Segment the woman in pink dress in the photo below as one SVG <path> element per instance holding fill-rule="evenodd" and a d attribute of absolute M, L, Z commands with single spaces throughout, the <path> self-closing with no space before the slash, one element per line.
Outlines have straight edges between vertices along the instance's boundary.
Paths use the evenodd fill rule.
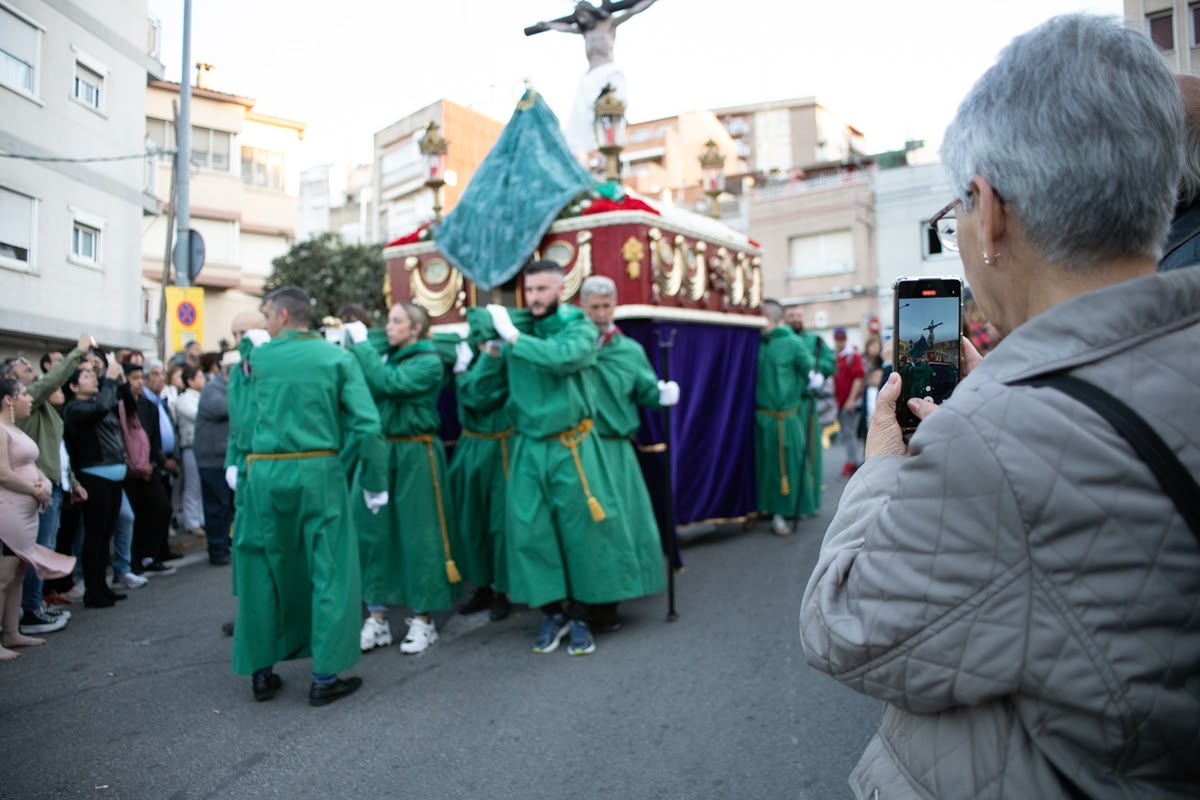
<path fill-rule="evenodd" d="M 42 579 L 62 577 L 72 572 L 76 560 L 36 543 L 39 508 L 45 506 L 50 499 L 51 485 L 36 467 L 38 451 L 36 443 L 16 427 L 15 420 L 30 416 L 33 400 L 23 385 L 15 379 L 0 379 L 0 621 L 3 627 L 0 661 L 12 660 L 20 654 L 7 648 L 43 644 L 45 640 L 20 634 L 21 594 L 26 566 L 32 564 Z"/>

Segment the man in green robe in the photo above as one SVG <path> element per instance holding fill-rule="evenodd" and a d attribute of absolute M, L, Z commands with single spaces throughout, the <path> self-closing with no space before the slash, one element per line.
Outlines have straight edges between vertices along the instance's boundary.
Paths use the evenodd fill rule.
<path fill-rule="evenodd" d="M 426 310 L 412 303 L 395 303 L 390 310 L 384 336 L 369 342 L 364 324 L 355 320 L 344 327 L 354 344 L 353 351 L 376 403 L 387 444 L 387 484 L 390 501 L 383 513 L 373 514 L 362 504 L 354 504 L 352 516 L 359 539 L 364 598 L 369 614 L 359 635 L 362 652 L 391 644 L 393 636 L 385 613 L 388 605 L 409 606 L 413 611 L 408 632 L 399 647 L 403 654 L 419 654 L 439 639 L 430 612 L 449 608 L 457 597 L 461 578 L 450 551 L 455 519 L 451 516 L 447 496 L 445 454 L 439 433 L 440 419 L 437 402 L 445 377 L 443 361 L 430 338 L 430 322 Z M 351 497 L 368 488 L 362 471 L 354 473 Z"/>
<path fill-rule="evenodd" d="M 561 267 L 553 261 L 538 261 L 524 269 L 524 297 L 533 322 L 528 332 L 520 332 L 503 306 L 487 306 L 496 333 L 509 344 L 502 349 L 509 390 L 508 406 L 517 430 L 507 501 L 507 545 L 510 593 L 515 600 L 542 608 L 544 618 L 533 648 L 536 653 L 550 653 L 569 632 L 569 654 L 592 653 L 596 647 L 587 621 L 587 604 L 612 603 L 645 594 L 637 553 L 627 538 L 615 492 L 601 463 L 601 455 L 594 429 L 595 402 L 592 371 L 596 360 L 597 329 L 577 308 L 559 303 L 564 285 Z"/>
<path fill-rule="evenodd" d="M 580 302 L 585 315 L 600 331 L 595 372 L 596 402 L 595 430 L 598 434 L 603 466 L 607 470 L 616 493 L 620 513 L 616 517 L 626 529 L 625 535 L 637 554 L 645 594 L 657 593 L 665 587 L 664 557 L 655 514 L 631 438 L 640 426 L 639 407 L 658 409 L 678 404 L 679 384 L 658 380 L 641 345 L 625 336 L 612 321 L 618 297 L 615 282 L 606 276 L 590 276 L 584 280 L 580 292 Z M 597 631 L 614 631 L 621 626 L 615 602 L 593 607 L 591 625 Z"/>
<path fill-rule="evenodd" d="M 487 344 L 475 337 L 458 343 L 455 370 L 456 400 L 461 431 L 449 470 L 450 492 L 458 520 L 455 552 L 463 577 L 476 587 L 475 593 L 460 609 L 460 613 L 469 614 L 488 609 L 491 620 L 500 621 L 509 615 L 508 574 L 505 552 L 505 502 L 511 465 L 514 428 L 506 408 L 508 392 L 502 360 L 482 354 L 484 349 L 491 348 L 497 353 L 498 344 Z"/>
<path fill-rule="evenodd" d="M 378 414 L 360 370 L 351 355 L 311 331 L 311 302 L 304 292 L 291 286 L 270 293 L 262 306 L 271 340 L 253 349 L 246 360 L 240 390 L 247 393 L 241 424 L 249 426 L 248 449 L 238 452 L 240 442 L 231 435 L 229 459 L 236 465 L 245 459 L 246 475 L 239 483 L 239 522 L 234 531 L 233 550 L 235 592 L 239 599 L 233 645 L 233 669 L 237 674 L 252 675 L 255 700 L 269 700 L 283 685 L 272 669 L 275 661 L 312 656 L 313 681 L 309 695 L 311 705 L 323 705 L 350 694 L 362 684 L 359 678 L 339 678 L 336 673 L 357 663 L 361 592 L 357 543 L 350 526 L 347 476 L 338 452 L 361 473 L 366 505 L 376 509 L 386 504 L 385 457 Z"/>
<path fill-rule="evenodd" d="M 821 425 L 817 411 L 817 402 L 823 386 L 831 381 L 836 368 L 836 354 L 820 335 L 806 330 L 803 309 L 799 304 L 786 307 L 784 314 L 784 321 L 806 346 L 814 362 L 814 367 L 809 376 L 809 382 L 802 392 L 802 400 L 798 414 L 801 426 L 805 432 L 807 452 L 803 487 L 800 499 L 799 514 L 802 518 L 812 516 L 821 508 L 823 477 L 823 454 Z M 828 390 L 832 398 L 832 384 Z"/>
<path fill-rule="evenodd" d="M 783 321 L 783 309 L 776 301 L 763 301 L 762 310 L 767 322 L 763 332 L 758 355 L 755 425 L 755 449 L 759 510 L 772 515 L 772 532 L 784 537 L 791 532 L 787 518 L 795 518 L 800 512 L 800 495 L 803 484 L 802 463 L 807 442 L 804 428 L 801 423 L 800 409 L 814 363 L 808 348 Z"/>

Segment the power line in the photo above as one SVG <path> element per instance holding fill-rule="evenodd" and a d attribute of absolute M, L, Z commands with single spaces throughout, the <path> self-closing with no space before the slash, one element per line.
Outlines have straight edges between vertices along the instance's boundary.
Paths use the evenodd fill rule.
<path fill-rule="evenodd" d="M 93 163 L 140 159 L 165 155 L 175 155 L 175 151 L 163 150 L 154 150 L 136 154 L 113 156 L 100 156 L 76 158 L 52 156 L 41 156 L 0 152 L 0 158 L 8 158 L 39 162 Z"/>

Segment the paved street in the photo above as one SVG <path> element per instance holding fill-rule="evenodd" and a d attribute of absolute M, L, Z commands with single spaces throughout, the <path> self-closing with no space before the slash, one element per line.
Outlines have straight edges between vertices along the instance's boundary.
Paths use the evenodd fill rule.
<path fill-rule="evenodd" d="M 307 705 L 310 661 L 280 664 L 285 690 L 271 702 L 253 703 L 249 679 L 230 672 L 230 641 L 219 629 L 234 614 L 229 570 L 198 562 L 135 592 L 113 610 L 73 608 L 72 624 L 12 664 L 0 665 L 0 796 L 14 800 L 89 798 L 96 800 L 228 798 L 565 798 L 849 798 L 846 778 L 875 726 L 880 704 L 845 689 L 806 666 L 797 635 L 798 604 L 842 483 L 835 475 L 841 461 L 829 456 L 824 512 L 789 539 L 774 538 L 764 526 L 734 527 L 692 538 L 685 549 L 686 571 L 677 580 L 679 619 L 666 624 L 664 596 L 624 604 L 625 629 L 599 639 L 595 655 L 571 658 L 561 649 L 544 657 L 529 652 L 539 615 L 524 609 L 500 624 L 448 614 L 437 616 L 443 640 L 421 656 L 402 656 L 396 646 L 367 655 L 352 672 L 366 680 L 358 694 L 321 709 Z M 403 614 L 394 612 L 393 632 L 403 636 Z"/>

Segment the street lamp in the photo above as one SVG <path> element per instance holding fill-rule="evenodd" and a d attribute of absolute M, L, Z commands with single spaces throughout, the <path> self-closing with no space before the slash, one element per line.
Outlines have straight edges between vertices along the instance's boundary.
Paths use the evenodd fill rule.
<path fill-rule="evenodd" d="M 594 105 L 594 131 L 598 150 L 605 156 L 607 167 L 607 181 L 616 182 L 620 180 L 620 166 L 619 155 L 624 146 L 626 125 L 625 114 L 625 106 L 618 97 L 612 84 L 606 84 Z"/>
<path fill-rule="evenodd" d="M 434 121 L 430 121 L 426 128 L 425 134 L 419 142 L 419 150 L 425 161 L 427 179 L 424 184 L 433 192 L 433 209 L 435 222 L 441 219 L 441 207 L 439 190 L 445 184 L 445 168 L 448 143 L 440 134 L 438 124 Z"/>
<path fill-rule="evenodd" d="M 724 157 L 717 148 L 715 141 L 711 139 L 706 143 L 706 148 L 699 158 L 702 169 L 702 177 L 704 192 L 710 198 L 711 206 L 710 215 L 715 219 L 720 219 L 719 196 L 725 189 Z"/>

